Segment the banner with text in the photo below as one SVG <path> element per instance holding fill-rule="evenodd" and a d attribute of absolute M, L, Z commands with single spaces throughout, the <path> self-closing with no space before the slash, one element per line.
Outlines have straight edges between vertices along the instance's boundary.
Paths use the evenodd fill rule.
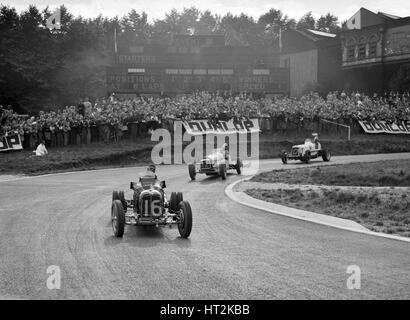
<path fill-rule="evenodd" d="M 8 135 L 2 137 L 0 141 L 0 152 L 4 151 L 17 150 L 22 150 L 23 148 L 21 142 L 21 140 L 19 134 L 6 134 Z"/>
<path fill-rule="evenodd" d="M 224 121 L 202 120 L 198 120 L 182 121 L 183 125 L 188 133 L 192 135 L 215 134 L 222 134 L 226 135 L 238 133 L 243 134 L 252 133 L 256 133 L 260 132 L 259 126 L 258 119 L 250 119 L 248 120 L 234 120 Z"/>
<path fill-rule="evenodd" d="M 396 122 L 390 121 L 359 121 L 359 123 L 363 129 L 367 133 L 377 133 L 400 134 L 410 134 L 410 120 L 405 120 L 401 121 L 394 121 Z"/>

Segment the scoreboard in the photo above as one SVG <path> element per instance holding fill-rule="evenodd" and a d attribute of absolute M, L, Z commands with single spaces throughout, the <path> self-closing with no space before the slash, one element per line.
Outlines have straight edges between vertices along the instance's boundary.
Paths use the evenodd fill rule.
<path fill-rule="evenodd" d="M 225 46 L 224 36 L 177 36 L 170 45 L 147 45 L 129 46 L 118 52 L 112 65 L 107 68 L 107 88 L 109 92 L 133 94 L 158 93 L 174 94 L 185 93 L 190 93 L 196 90 L 200 90 L 212 92 L 217 91 L 247 92 L 287 94 L 289 89 L 289 69 L 279 68 L 279 52 L 272 46 Z"/>

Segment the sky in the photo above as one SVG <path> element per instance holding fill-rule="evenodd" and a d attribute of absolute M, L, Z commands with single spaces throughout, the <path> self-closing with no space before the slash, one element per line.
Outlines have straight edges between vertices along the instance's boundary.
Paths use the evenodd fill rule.
<path fill-rule="evenodd" d="M 380 11 L 403 17 L 410 16 L 410 0 L 270 0 L 162 0 L 117 0 L 113 1 L 105 0 L 35 0 L 0 0 L 1 4 L 16 8 L 18 12 L 24 11 L 31 4 L 35 4 L 38 8 L 43 9 L 48 6 L 53 9 L 63 4 L 76 16 L 80 15 L 87 18 L 92 17 L 96 17 L 100 13 L 104 16 L 113 17 L 117 15 L 121 17 L 133 9 L 139 12 L 146 11 L 150 22 L 156 19 L 161 19 L 174 8 L 180 11 L 185 7 L 195 6 L 202 11 L 208 9 L 213 13 L 217 13 L 222 15 L 228 12 L 235 14 L 245 13 L 252 16 L 256 19 L 271 8 L 279 9 L 291 18 L 298 19 L 307 12 L 312 11 L 313 16 L 318 17 L 329 12 L 338 16 L 340 21 L 348 20 L 357 10 L 363 7 L 375 12 Z"/>

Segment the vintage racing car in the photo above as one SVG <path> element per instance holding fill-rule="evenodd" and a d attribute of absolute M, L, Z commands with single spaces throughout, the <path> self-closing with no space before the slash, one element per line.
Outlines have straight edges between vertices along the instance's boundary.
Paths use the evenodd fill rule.
<path fill-rule="evenodd" d="M 237 174 L 241 174 L 242 172 L 243 164 L 239 157 L 237 159 L 235 162 L 232 161 L 226 146 L 225 144 L 220 148 L 216 149 L 210 154 L 200 161 L 189 165 L 188 167 L 190 179 L 195 181 L 197 173 L 202 174 L 206 174 L 207 176 L 214 175 L 220 175 L 223 180 L 225 180 L 227 176 L 227 171 L 232 170 L 236 170 Z"/>
<path fill-rule="evenodd" d="M 192 227 L 192 211 L 189 202 L 183 200 L 183 196 L 181 192 L 172 192 L 169 202 L 163 189 L 167 186 L 164 180 L 159 184 L 156 183 L 156 179 L 146 178 L 141 178 L 139 182 L 130 182 L 130 188 L 134 193 L 133 200 L 126 200 L 124 196 L 124 191 L 113 191 L 112 198 L 111 217 L 113 232 L 116 237 L 122 237 L 124 233 L 124 229 L 125 225 L 147 226 L 170 226 L 177 225 L 181 238 L 189 238 Z"/>
<path fill-rule="evenodd" d="M 283 164 L 287 164 L 288 160 L 301 160 L 302 162 L 309 163 L 310 160 L 315 158 L 322 157 L 323 161 L 330 161 L 331 157 L 330 151 L 323 149 L 318 139 L 318 134 L 313 134 L 315 140 L 309 138 L 305 140 L 304 144 L 298 145 L 293 146 L 290 154 L 284 151 L 281 155 L 281 159 Z"/>

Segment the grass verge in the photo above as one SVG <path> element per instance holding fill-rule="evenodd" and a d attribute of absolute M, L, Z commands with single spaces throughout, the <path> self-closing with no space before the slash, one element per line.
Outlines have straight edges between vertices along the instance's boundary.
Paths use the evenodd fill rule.
<path fill-rule="evenodd" d="M 342 190 L 338 189 L 330 190 L 303 190 L 299 189 L 287 190 L 274 190 L 250 189 L 245 192 L 254 198 L 287 206 L 355 221 L 373 231 L 410 237 L 410 196 L 407 190 L 392 189 L 388 191 L 373 190 L 372 192 L 354 189 L 350 190 Z"/>
<path fill-rule="evenodd" d="M 369 163 L 357 163 L 342 165 L 333 165 L 318 167 L 294 169 L 295 170 L 282 170 L 259 174 L 250 180 L 255 182 L 274 183 L 300 184 L 313 185 L 326 185 L 349 186 L 410 186 L 410 160 L 393 160 L 391 161 L 381 161 Z"/>

